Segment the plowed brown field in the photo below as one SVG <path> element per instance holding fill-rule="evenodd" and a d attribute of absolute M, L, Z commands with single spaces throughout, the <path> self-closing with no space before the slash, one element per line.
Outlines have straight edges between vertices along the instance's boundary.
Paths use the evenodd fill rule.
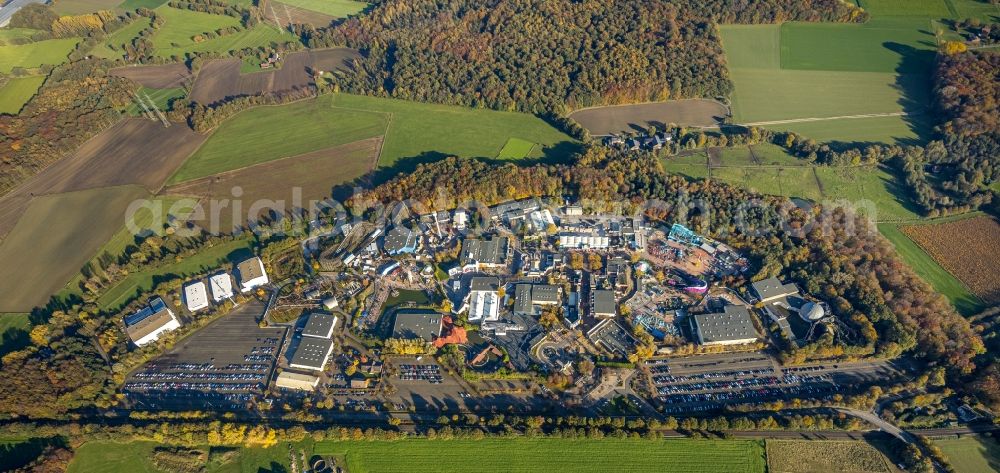
<path fill-rule="evenodd" d="M 993 218 L 985 215 L 946 223 L 903 227 L 902 230 L 937 262 L 969 287 L 973 293 L 989 303 L 1000 303 L 1000 224 Z"/>
<path fill-rule="evenodd" d="M 170 64 L 145 66 L 129 66 L 112 69 L 110 74 L 130 79 L 146 87 L 153 88 L 169 88 L 182 87 L 186 82 L 192 78 L 187 66 L 181 63 L 174 63 Z"/>

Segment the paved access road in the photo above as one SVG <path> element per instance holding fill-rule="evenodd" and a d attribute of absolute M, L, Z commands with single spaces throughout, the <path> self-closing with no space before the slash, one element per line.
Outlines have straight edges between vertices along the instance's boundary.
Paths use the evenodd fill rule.
<path fill-rule="evenodd" d="M 43 4 L 47 3 L 47 0 L 11 0 L 8 4 L 0 8 L 0 27 L 4 27 L 8 25 L 12 17 L 17 11 L 26 6 L 35 3 Z"/>

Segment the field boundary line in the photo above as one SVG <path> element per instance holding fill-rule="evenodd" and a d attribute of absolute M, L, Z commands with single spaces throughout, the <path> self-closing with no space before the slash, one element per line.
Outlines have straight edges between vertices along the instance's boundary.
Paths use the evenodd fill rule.
<path fill-rule="evenodd" d="M 848 119 L 879 118 L 885 117 L 908 116 L 913 115 L 913 113 L 907 112 L 891 112 L 887 113 L 880 113 L 866 114 L 850 115 L 827 117 L 811 117 L 792 119 L 753 122 L 739 124 L 742 126 L 762 126 L 810 122 L 826 121 Z"/>

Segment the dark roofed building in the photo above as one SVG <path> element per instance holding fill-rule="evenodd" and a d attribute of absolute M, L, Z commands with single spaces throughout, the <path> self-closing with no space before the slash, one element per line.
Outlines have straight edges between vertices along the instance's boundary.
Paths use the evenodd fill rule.
<path fill-rule="evenodd" d="M 289 367 L 320 371 L 323 369 L 333 349 L 333 341 L 328 339 L 313 337 L 300 337 L 298 346 L 290 362 Z"/>
<path fill-rule="evenodd" d="M 727 305 L 721 313 L 697 314 L 692 317 L 695 325 L 695 330 L 699 343 L 703 345 L 728 345 L 754 343 L 758 338 L 758 334 L 752 320 L 752 316 L 745 307 L 734 305 Z"/>
<path fill-rule="evenodd" d="M 758 299 L 760 301 L 765 303 L 779 298 L 797 294 L 799 289 L 793 284 L 783 284 L 776 278 L 769 278 L 752 283 L 752 288 Z"/>
<path fill-rule="evenodd" d="M 462 265 L 472 264 L 476 264 L 482 267 L 498 267 L 506 265 L 509 252 L 509 239 L 506 237 L 497 237 L 490 240 L 468 239 L 463 241 L 460 259 Z"/>
<path fill-rule="evenodd" d="M 419 338 L 429 342 L 439 336 L 442 328 L 442 320 L 443 314 L 430 310 L 404 310 L 396 311 L 392 334 L 392 338 L 401 339 L 414 339 Z"/>
<path fill-rule="evenodd" d="M 410 229 L 402 226 L 396 226 L 387 232 L 384 238 L 383 248 L 390 255 L 394 255 L 414 253 L 417 249 L 418 239 L 417 233 Z"/>
<path fill-rule="evenodd" d="M 541 305 L 550 305 L 557 304 L 561 301 L 560 294 L 562 289 L 558 286 L 543 284 L 530 284 L 525 283 L 516 285 L 515 290 L 514 312 L 523 315 L 536 315 L 540 312 L 536 308 Z"/>
<path fill-rule="evenodd" d="M 473 277 L 470 282 L 470 291 L 491 291 L 495 292 L 499 290 L 499 280 L 497 277 L 481 276 Z"/>
<path fill-rule="evenodd" d="M 313 313 L 308 316 L 307 322 L 302 331 L 302 335 L 308 337 L 324 338 L 328 339 L 332 337 L 332 332 L 338 318 L 331 314 L 317 313 Z"/>
<path fill-rule="evenodd" d="M 594 290 L 591 295 L 592 299 L 592 316 L 597 317 L 613 317 L 617 315 L 617 304 L 614 291 L 606 290 Z"/>

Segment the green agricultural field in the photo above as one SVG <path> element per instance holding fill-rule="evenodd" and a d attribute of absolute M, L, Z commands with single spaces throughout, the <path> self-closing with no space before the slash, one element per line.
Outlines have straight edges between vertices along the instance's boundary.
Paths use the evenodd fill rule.
<path fill-rule="evenodd" d="M 510 137 L 537 144 L 526 157 L 533 159 L 562 159 L 578 149 L 578 143 L 536 116 L 521 113 L 432 104 L 345 94 L 338 94 L 333 97 L 335 107 L 350 109 L 380 112 L 390 115 L 391 119 L 380 159 L 379 166 L 388 167 L 397 165 L 405 158 L 430 156 L 491 157 L 498 156 Z"/>
<path fill-rule="evenodd" d="M 289 105 L 260 107 L 245 111 L 223 123 L 193 156 L 189 158 L 169 181 L 175 183 L 193 179 L 286 157 L 294 156 L 385 134 L 389 117 L 382 113 L 334 108 L 332 95 L 298 102 Z"/>
<path fill-rule="evenodd" d="M 134 10 L 138 8 L 143 8 L 154 9 L 163 5 L 167 3 L 167 0 L 127 0 L 118 7 L 126 10 Z"/>
<path fill-rule="evenodd" d="M 365 2 L 349 0 L 281 0 L 281 3 L 296 7 L 321 13 L 335 17 L 345 17 L 359 13 L 369 5 Z"/>
<path fill-rule="evenodd" d="M 9 73 L 14 67 L 33 68 L 46 64 L 55 65 L 66 61 L 68 55 L 79 42 L 79 38 L 68 38 L 66 39 L 54 39 L 41 41 L 20 45 L 10 45 L 0 46 L 0 73 Z"/>
<path fill-rule="evenodd" d="M 255 108 L 241 113 L 221 125 L 198 151 L 184 163 L 169 182 L 176 183 L 289 156 L 297 155 L 376 136 L 385 136 L 379 163 L 382 167 L 413 166 L 416 162 L 446 156 L 494 158 L 498 156 L 509 139 L 515 137 L 523 142 L 535 144 L 524 157 L 534 159 L 566 157 L 578 147 L 577 143 L 539 118 L 528 114 L 495 111 L 344 94 L 336 94 L 280 106 Z"/>
<path fill-rule="evenodd" d="M 771 125 L 764 127 L 776 131 L 787 131 L 811 138 L 821 143 L 830 142 L 870 142 L 893 143 L 916 143 L 920 141 L 920 136 L 928 136 L 931 127 L 926 118 L 922 116 L 901 119 L 897 116 L 841 119 Z"/>
<path fill-rule="evenodd" d="M 268 23 L 261 23 L 248 30 L 244 30 L 237 33 L 199 42 L 195 42 L 192 38 L 197 35 L 240 24 L 240 20 L 233 17 L 179 9 L 163 6 L 155 10 L 165 19 L 165 24 L 152 37 L 156 55 L 163 57 L 183 56 L 189 52 L 209 52 L 224 53 L 249 47 L 265 45 L 275 42 L 296 41 L 295 36 Z"/>
<path fill-rule="evenodd" d="M 715 168 L 711 170 L 711 179 L 720 181 L 760 193 L 800 198 L 816 201 L 822 201 L 824 196 L 820 191 L 811 166 L 768 167 L 748 166 L 746 167 L 731 167 Z"/>
<path fill-rule="evenodd" d="M 512 159 L 522 159 L 529 156 L 535 144 L 532 142 L 515 138 L 510 138 L 504 145 L 498 154 L 498 159 L 503 159 L 507 160 Z"/>
<path fill-rule="evenodd" d="M 877 221 L 892 221 L 919 219 L 919 214 L 906 196 L 906 190 L 902 188 L 896 176 L 880 168 L 858 167 L 832 167 L 820 166 L 815 168 L 827 200 L 843 200 L 855 207 L 860 209 Z"/>
<path fill-rule="evenodd" d="M 538 439 L 513 438 L 503 439 L 434 441 L 420 440 L 353 442 L 317 442 L 314 454 L 343 456 L 351 473 L 405 472 L 410 473 L 468 473 L 504 471 L 510 473 L 545 472 L 550 473 L 573 472 L 626 471 L 634 473 L 668 471 L 678 473 L 720 472 L 735 473 L 755 473 L 765 471 L 763 445 L 755 441 L 674 440 L 625 440 L 608 438 L 599 441 L 580 439 Z"/>
<path fill-rule="evenodd" d="M 28 76 L 30 77 L 13 78 L 9 79 L 6 84 L 0 87 L 0 114 L 17 114 L 26 102 L 34 95 L 45 80 L 45 76 Z"/>
<path fill-rule="evenodd" d="M 202 273 L 217 268 L 228 261 L 231 254 L 237 253 L 242 254 L 249 250 L 251 243 L 248 238 L 244 238 L 218 245 L 187 256 L 175 263 L 157 267 L 130 274 L 120 283 L 105 292 L 98 298 L 97 303 L 103 310 L 115 310 L 126 304 L 133 298 L 141 294 L 147 293 L 155 287 L 157 280 L 164 276 L 175 277 L 180 277 Z"/>
<path fill-rule="evenodd" d="M 935 439 L 934 443 L 942 449 L 951 464 L 958 473 L 988 473 L 1000 471 L 1000 446 L 995 439 L 981 436 L 966 436 L 961 438 Z"/>
<path fill-rule="evenodd" d="M 978 18 L 985 21 L 994 22 L 1000 21 L 1000 5 L 992 4 L 987 0 L 944 0 L 949 7 L 949 10 L 953 10 L 951 17 L 958 19 L 971 18 Z"/>
<path fill-rule="evenodd" d="M 55 0 L 52 4 L 52 9 L 61 16 L 74 15 L 96 12 L 102 10 L 114 10 L 118 5 L 122 3 L 122 0 Z"/>
<path fill-rule="evenodd" d="M 787 70 L 816 70 L 928 74 L 933 64 L 936 48 L 935 38 L 928 31 L 931 27 L 930 20 L 925 18 L 875 18 L 864 24 L 844 23 L 809 23 L 793 22 L 780 25 L 781 67 Z"/>
<path fill-rule="evenodd" d="M 887 16 L 915 16 L 937 18 L 942 18 L 950 16 L 950 12 L 945 0 L 860 0 L 858 4 L 876 18 Z"/>
<path fill-rule="evenodd" d="M 132 22 L 119 29 L 106 37 L 103 42 L 95 46 L 89 53 L 101 58 L 114 59 L 118 59 L 122 58 L 124 53 L 122 45 L 129 43 L 138 36 L 141 31 L 150 25 L 150 18 L 138 17 Z"/>
<path fill-rule="evenodd" d="M 171 101 L 185 96 L 186 92 L 184 88 L 179 88 L 156 89 L 143 87 L 138 93 L 145 98 L 151 99 L 158 109 L 162 111 L 169 110 Z M 143 114 L 143 108 L 134 101 L 127 109 L 128 113 L 133 116 L 138 116 Z"/>
<path fill-rule="evenodd" d="M 894 246 L 897 252 L 901 257 L 922 279 L 928 283 L 938 292 L 946 296 L 961 314 L 968 316 L 976 313 L 984 308 L 983 303 L 958 279 L 942 267 L 928 254 L 904 233 L 899 229 L 900 223 L 886 223 L 877 225 L 879 230 Z"/>
<path fill-rule="evenodd" d="M 158 445 L 152 442 L 142 442 L 120 443 L 108 441 L 95 441 L 85 443 L 76 450 L 67 472 L 72 473 L 163 473 L 152 464 L 153 451 Z M 209 453 L 209 462 L 202 471 L 206 473 L 273 473 L 290 471 L 288 463 L 288 448 L 287 443 L 268 448 L 243 448 L 233 449 L 231 454 L 222 453 Z M 207 451 L 209 447 L 201 447 Z"/>

